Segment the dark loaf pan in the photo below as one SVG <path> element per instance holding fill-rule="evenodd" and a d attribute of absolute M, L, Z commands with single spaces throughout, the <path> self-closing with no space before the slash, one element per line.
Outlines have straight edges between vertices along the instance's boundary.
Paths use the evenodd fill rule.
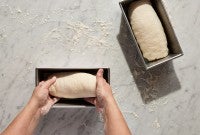
<path fill-rule="evenodd" d="M 162 1 L 163 0 L 151 0 L 152 5 L 158 16 L 161 22 L 165 32 L 167 38 L 169 51 L 169 55 L 167 57 L 157 60 L 150 62 L 146 60 L 143 56 L 141 51 L 131 27 L 130 21 L 128 15 L 128 9 L 130 4 L 134 1 L 137 1 L 135 0 L 126 0 L 119 2 L 122 12 L 130 33 L 133 39 L 134 43 L 133 45 L 136 46 L 138 53 L 142 61 L 142 63 L 146 70 L 150 69 L 166 62 L 174 59 L 183 55 L 183 52 L 180 45 L 178 41 L 175 33 L 172 26 L 167 13 L 165 9 L 165 7 Z"/>
<path fill-rule="evenodd" d="M 37 86 L 39 83 L 40 82 L 44 80 L 47 80 L 48 76 L 49 76 L 55 73 L 64 72 L 82 72 L 89 73 L 95 75 L 96 75 L 97 72 L 99 68 L 36 68 L 35 71 L 35 85 Z M 62 98 L 52 107 L 55 108 L 82 108 L 89 107 L 93 107 L 95 106 L 87 102 L 83 99 L 82 98 L 74 99 L 68 99 Z M 110 69 L 108 68 L 103 68 L 104 70 L 104 75 L 103 75 L 105 80 L 109 83 L 110 83 Z"/>

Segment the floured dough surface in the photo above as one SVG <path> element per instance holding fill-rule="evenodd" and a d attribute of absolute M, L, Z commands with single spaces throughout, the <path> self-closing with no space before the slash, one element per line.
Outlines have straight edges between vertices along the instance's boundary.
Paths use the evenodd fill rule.
<path fill-rule="evenodd" d="M 79 98 L 90 97 L 94 97 L 96 96 L 95 92 L 96 86 L 96 76 L 93 75 L 88 73 L 78 72 L 65 72 L 67 73 L 62 73 L 52 74 L 57 77 L 56 82 L 51 86 L 49 90 L 50 90 L 50 94 L 57 97 L 66 98 Z"/>
<path fill-rule="evenodd" d="M 141 0 L 137 1 L 134 1 L 134 2 L 130 4 L 129 11 L 129 17 L 132 29 L 138 43 L 143 54 L 143 57 L 150 61 L 166 57 L 168 54 L 167 41 L 165 33 L 161 23 L 158 17 L 149 0 Z"/>

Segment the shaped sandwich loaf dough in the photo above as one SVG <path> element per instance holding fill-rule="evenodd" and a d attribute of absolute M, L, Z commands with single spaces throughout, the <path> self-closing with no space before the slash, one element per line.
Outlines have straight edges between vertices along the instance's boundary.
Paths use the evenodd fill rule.
<path fill-rule="evenodd" d="M 139 45 L 141 50 L 143 54 L 143 57 L 150 61 L 166 57 L 168 54 L 167 41 L 165 33 L 161 23 L 158 17 L 149 0 L 137 0 L 139 1 L 134 1 L 134 2 L 130 4 L 129 11 L 129 17 L 133 32 Z"/>
<path fill-rule="evenodd" d="M 57 77 L 57 78 L 55 83 L 49 88 L 50 92 L 50 94 L 57 97 L 66 98 L 79 98 L 90 97 L 94 97 L 96 96 L 95 92 L 96 86 L 96 76 L 93 75 L 88 73 L 76 72 L 69 72 L 65 73 L 60 73 L 54 74 L 52 75 Z"/>

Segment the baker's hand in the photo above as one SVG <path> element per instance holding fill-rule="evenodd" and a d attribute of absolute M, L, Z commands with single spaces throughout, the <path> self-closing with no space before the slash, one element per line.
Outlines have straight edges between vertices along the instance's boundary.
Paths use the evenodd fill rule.
<path fill-rule="evenodd" d="M 49 80 L 40 82 L 38 86 L 35 89 L 32 95 L 31 100 L 33 102 L 37 105 L 40 110 L 42 115 L 44 115 L 49 112 L 49 111 L 53 104 L 54 104 L 60 99 L 53 97 L 55 98 L 51 98 L 49 94 L 49 89 L 52 84 L 55 83 L 56 79 L 56 77 L 54 77 L 50 79 Z"/>
<path fill-rule="evenodd" d="M 86 98 L 85 100 L 95 105 L 100 112 L 104 112 L 103 111 L 105 108 L 107 104 L 107 102 L 111 99 L 113 99 L 112 90 L 110 86 L 103 77 L 103 69 L 99 69 L 96 76 L 97 85 L 96 88 L 96 98 Z"/>

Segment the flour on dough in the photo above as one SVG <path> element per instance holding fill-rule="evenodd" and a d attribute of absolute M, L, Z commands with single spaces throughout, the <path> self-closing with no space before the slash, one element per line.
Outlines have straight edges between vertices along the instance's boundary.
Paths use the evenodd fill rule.
<path fill-rule="evenodd" d="M 150 61 L 166 57 L 168 54 L 167 41 L 165 33 L 161 23 L 158 17 L 149 0 L 137 0 L 139 1 L 134 1 L 134 2 L 130 4 L 129 11 L 129 17 L 131 25 L 133 31 L 137 41 L 143 54 L 143 57 Z"/>
<path fill-rule="evenodd" d="M 77 98 L 92 97 L 96 97 L 95 91 L 96 87 L 96 76 L 93 75 L 88 73 L 78 72 L 67 72 L 63 73 L 57 73 L 52 75 L 57 77 L 57 78 L 55 83 L 49 88 L 50 92 L 50 94 L 57 97 L 66 98 Z"/>

